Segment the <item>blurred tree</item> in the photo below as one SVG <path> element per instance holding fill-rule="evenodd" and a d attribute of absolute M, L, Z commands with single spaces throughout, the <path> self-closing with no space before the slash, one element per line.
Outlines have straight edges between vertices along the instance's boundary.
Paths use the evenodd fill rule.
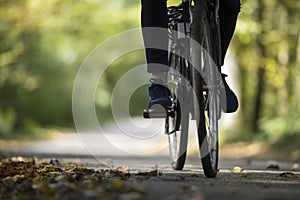
<path fill-rule="evenodd" d="M 32 132 L 34 127 L 64 126 L 73 127 L 71 104 L 73 82 L 78 68 L 85 57 L 97 44 L 113 34 L 138 26 L 139 19 L 137 15 L 139 2 L 125 0 L 115 1 L 93 0 L 84 1 L 66 0 L 59 1 L 47 0 L 43 1 L 33 0 L 11 1 L 5 0 L 0 2 L 0 127 L 0 135 L 9 135 L 16 131 L 23 132 Z M 114 81 L 115 73 L 120 71 L 115 69 L 113 73 L 106 73 L 106 85 L 110 85 L 109 79 Z M 139 61 L 132 55 L 124 60 L 127 66 Z M 124 71 L 129 68 L 120 64 L 113 68 L 119 68 Z M 111 92 L 111 87 L 105 87 L 106 93 Z M 103 104 L 101 98 L 96 101 L 99 105 Z"/>
<path fill-rule="evenodd" d="M 237 59 L 240 67 L 241 81 L 241 88 L 242 110 L 243 122 L 248 124 L 254 132 L 264 131 L 272 134 L 274 127 L 273 121 L 278 125 L 281 133 L 300 133 L 299 126 L 294 125 L 300 120 L 299 111 L 299 105 L 300 99 L 298 93 L 300 84 L 299 75 L 299 39 L 299 24 L 300 2 L 292 0 L 281 1 L 271 0 L 257 0 L 255 1 L 243 1 L 242 11 L 239 21 L 233 48 L 237 55 Z M 282 123 L 277 123 L 279 118 Z"/>

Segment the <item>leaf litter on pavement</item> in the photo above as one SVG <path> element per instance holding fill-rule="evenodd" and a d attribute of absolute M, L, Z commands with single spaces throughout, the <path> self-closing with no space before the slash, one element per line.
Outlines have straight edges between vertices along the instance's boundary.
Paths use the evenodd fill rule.
<path fill-rule="evenodd" d="M 115 169 L 102 169 L 96 170 L 72 163 L 62 164 L 57 160 L 40 161 L 34 158 L 11 157 L 13 158 L 4 159 L 0 160 L 0 199 L 54 199 L 99 199 L 101 196 L 101 199 L 142 199 L 145 192 L 144 188 L 136 184 L 126 181 L 132 176 L 127 167 L 119 167 Z M 153 176 L 159 174 L 152 172 L 145 172 L 142 176 Z"/>
<path fill-rule="evenodd" d="M 136 169 L 131 169 L 127 166 L 123 166 L 115 168 L 88 168 L 82 165 L 71 163 L 64 163 L 58 159 L 39 160 L 35 158 L 11 157 L 4 159 L 0 159 L 0 200 L 12 199 L 16 200 L 47 199 L 55 200 L 58 199 L 70 199 L 74 200 L 81 199 L 117 199 L 124 200 L 145 199 L 148 193 L 147 185 L 141 183 L 146 180 L 152 186 L 153 182 L 162 181 L 171 181 L 173 182 L 184 181 L 186 184 L 179 188 L 183 191 L 190 191 L 188 182 L 203 177 L 193 173 L 188 176 L 173 175 L 166 173 L 163 177 L 159 177 L 163 173 L 155 166 L 153 170 L 143 171 Z M 292 179 L 298 178 L 294 172 L 283 172 L 275 175 L 268 175 L 282 180 L 283 178 Z M 240 174 L 245 170 L 237 165 L 231 169 L 231 173 Z M 249 178 L 247 173 L 242 176 Z M 224 175 L 220 174 L 221 180 Z"/>

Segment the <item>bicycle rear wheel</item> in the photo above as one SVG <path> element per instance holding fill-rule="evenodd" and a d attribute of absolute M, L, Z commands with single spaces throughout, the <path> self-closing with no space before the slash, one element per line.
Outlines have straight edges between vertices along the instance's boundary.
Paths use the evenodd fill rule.
<path fill-rule="evenodd" d="M 220 75 L 218 67 L 216 64 L 218 53 L 216 36 L 216 32 L 209 20 L 210 15 L 208 1 L 195 1 L 195 5 L 193 9 L 192 37 L 199 45 L 194 44 L 192 47 L 193 77 L 193 87 L 195 94 L 194 102 L 195 106 L 195 113 L 198 129 L 197 127 L 200 152 L 202 164 L 205 176 L 210 177 L 216 177 L 218 170 L 218 121 L 220 117 L 219 95 L 220 93 L 219 85 Z"/>

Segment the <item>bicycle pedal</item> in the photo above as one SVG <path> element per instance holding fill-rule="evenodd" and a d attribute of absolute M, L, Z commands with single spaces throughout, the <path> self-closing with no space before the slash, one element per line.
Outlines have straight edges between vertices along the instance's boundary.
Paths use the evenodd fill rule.
<path fill-rule="evenodd" d="M 147 119 L 156 118 L 165 118 L 170 117 L 174 118 L 175 114 L 174 109 L 172 108 L 168 108 L 166 109 L 161 107 L 159 108 L 155 108 L 147 110 L 144 110 L 143 115 L 143 117 Z"/>
<path fill-rule="evenodd" d="M 144 110 L 143 116 L 145 116 L 143 117 L 147 119 L 154 118 L 166 118 L 168 116 L 166 110 L 158 110 L 154 109 L 150 109 L 148 110 Z"/>

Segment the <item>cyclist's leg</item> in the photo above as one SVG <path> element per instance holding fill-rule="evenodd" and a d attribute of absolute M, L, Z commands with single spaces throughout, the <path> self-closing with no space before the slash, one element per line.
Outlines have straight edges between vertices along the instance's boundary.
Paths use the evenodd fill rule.
<path fill-rule="evenodd" d="M 220 20 L 221 42 L 222 54 L 222 66 L 224 63 L 224 61 L 226 53 L 232 37 L 233 36 L 236 25 L 237 18 L 240 11 L 240 0 L 220 0 L 220 8 L 219 12 Z M 238 101 L 237 97 L 233 91 L 232 91 L 228 85 L 225 80 L 225 75 L 222 76 L 225 89 L 225 94 L 221 96 L 226 96 L 226 109 L 224 104 L 223 104 L 222 108 L 226 113 L 235 112 L 238 108 Z"/>
<path fill-rule="evenodd" d="M 145 29 L 143 29 L 143 37 L 146 50 L 147 71 L 152 74 L 151 85 L 149 88 L 150 101 L 148 105 L 149 108 L 156 104 L 161 105 L 165 107 L 171 106 L 170 92 L 168 88 L 166 83 L 167 79 L 167 73 L 169 69 L 168 62 L 168 52 L 166 51 L 168 48 L 168 44 L 167 5 L 166 0 L 141 0 L 142 5 L 142 9 L 141 18 L 142 28 L 151 27 L 162 28 L 158 32 L 148 31 Z M 162 49 L 147 48 L 153 45 L 150 44 L 159 44 Z"/>
<path fill-rule="evenodd" d="M 222 61 L 224 62 L 225 55 L 231 40 L 232 36 L 233 36 L 236 25 L 237 18 L 240 11 L 240 0 L 220 0 L 220 8 L 219 12 L 220 20 L 221 42 L 222 50 Z"/>
<path fill-rule="evenodd" d="M 150 48 L 146 48 L 152 44 L 159 43 L 163 49 L 168 49 L 168 45 L 167 14 L 167 5 L 166 0 L 141 0 L 142 5 L 141 22 L 142 28 L 148 27 L 152 27 L 163 28 L 158 35 L 143 30 L 143 36 L 144 42 L 146 49 L 146 58 L 148 65 L 146 70 L 150 73 L 154 73 L 166 72 L 169 70 L 168 63 L 168 52 L 163 50 Z"/>

